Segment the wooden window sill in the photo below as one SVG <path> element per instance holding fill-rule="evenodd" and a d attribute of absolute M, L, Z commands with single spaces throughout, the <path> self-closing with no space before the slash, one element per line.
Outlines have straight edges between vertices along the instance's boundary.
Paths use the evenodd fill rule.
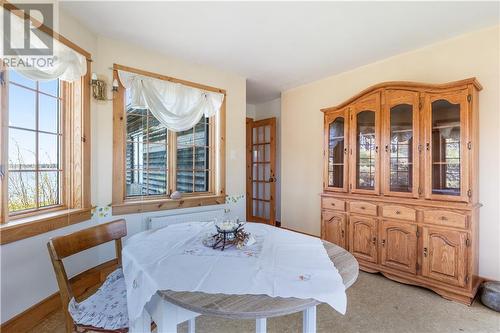
<path fill-rule="evenodd" d="M 148 212 L 193 207 L 203 206 L 224 204 L 226 195 L 220 195 L 187 196 L 177 200 L 171 199 L 149 200 L 138 201 L 128 200 L 122 203 L 112 205 L 112 211 L 113 215 L 122 215 L 127 214 Z"/>
<path fill-rule="evenodd" d="M 64 227 L 91 219 L 91 208 L 84 208 L 82 209 L 67 209 L 44 213 L 28 217 L 16 219 L 6 224 L 0 225 L 0 244 L 2 245 L 31 237 Z"/>

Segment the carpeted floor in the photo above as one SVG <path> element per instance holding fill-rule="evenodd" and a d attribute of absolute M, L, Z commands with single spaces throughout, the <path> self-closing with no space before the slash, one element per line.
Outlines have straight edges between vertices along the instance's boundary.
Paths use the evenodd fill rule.
<path fill-rule="evenodd" d="M 339 314 L 326 305 L 319 305 L 317 315 L 317 332 L 336 332 L 340 333 L 361 332 L 427 333 L 434 332 L 444 333 L 453 332 L 472 332 L 477 333 L 500 332 L 500 314 L 484 307 L 477 299 L 471 307 L 448 301 L 430 291 L 420 288 L 406 285 L 391 281 L 379 275 L 370 274 L 361 272 L 357 282 L 348 291 L 348 309 L 345 317 Z M 196 333 L 238 333 L 255 332 L 255 321 L 239 320 L 228 320 L 201 316 L 196 319 Z M 268 319 L 268 332 L 291 333 L 302 332 L 302 316 L 301 313 L 287 316 Z M 64 333 L 64 321 L 61 311 L 50 316 L 30 332 L 36 333 Z M 186 325 L 182 323 L 177 331 L 184 333 L 188 330 Z"/>

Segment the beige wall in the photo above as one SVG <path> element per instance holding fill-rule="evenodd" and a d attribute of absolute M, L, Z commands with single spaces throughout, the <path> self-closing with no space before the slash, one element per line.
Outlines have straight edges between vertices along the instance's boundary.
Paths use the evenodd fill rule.
<path fill-rule="evenodd" d="M 322 190 L 322 114 L 320 108 L 336 105 L 371 85 L 381 82 L 397 80 L 436 83 L 443 83 L 475 76 L 485 88 L 480 94 L 480 200 L 485 206 L 481 209 L 480 230 L 480 275 L 500 281 L 500 197 L 499 193 L 500 183 L 499 173 L 500 169 L 500 127 L 499 42 L 500 26 L 467 34 L 414 51 L 393 57 L 293 89 L 283 92 L 282 98 L 282 224 L 287 227 L 316 235 L 320 234 L 320 199 L 319 194 Z"/>

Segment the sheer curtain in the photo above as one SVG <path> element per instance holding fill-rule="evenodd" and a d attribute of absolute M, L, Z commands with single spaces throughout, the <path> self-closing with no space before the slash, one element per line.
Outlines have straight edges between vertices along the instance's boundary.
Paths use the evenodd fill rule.
<path fill-rule="evenodd" d="M 120 81 L 125 88 L 130 89 L 130 108 L 148 108 L 154 116 L 157 119 L 170 130 L 176 132 L 187 130 L 191 128 L 197 124 L 203 116 L 208 117 L 214 116 L 220 109 L 224 98 L 224 94 L 215 92 L 210 92 L 176 83 L 149 77 L 125 71 L 119 70 L 118 73 Z"/>
<path fill-rule="evenodd" d="M 87 62 L 84 56 L 63 44 L 57 40 L 53 39 L 53 56 L 26 56 L 19 54 L 12 56 L 2 56 L 4 60 L 16 65 L 10 67 L 28 78 L 34 80 L 45 81 L 59 79 L 66 81 L 75 81 L 80 79 L 87 71 Z M 11 34 L 5 34 L 4 38 L 10 43 L 14 43 L 19 40 L 24 41 L 24 20 L 13 13 L 6 13 L 10 15 L 11 23 Z M 30 43 L 30 48 L 43 48 L 47 46 L 37 37 L 32 36 Z M 6 10 L 2 7 L 1 15 L 4 15 Z"/>

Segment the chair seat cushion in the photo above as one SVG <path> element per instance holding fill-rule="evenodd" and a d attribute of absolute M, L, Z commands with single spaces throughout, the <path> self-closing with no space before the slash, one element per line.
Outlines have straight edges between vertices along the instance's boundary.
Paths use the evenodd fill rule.
<path fill-rule="evenodd" d="M 83 301 L 79 303 L 73 298 L 69 304 L 68 309 L 76 325 L 92 326 L 98 328 L 109 330 L 117 330 L 127 328 L 129 323 L 128 316 L 126 296 L 126 287 L 123 272 L 121 267 L 110 274 L 100 288 L 92 295 Z"/>

